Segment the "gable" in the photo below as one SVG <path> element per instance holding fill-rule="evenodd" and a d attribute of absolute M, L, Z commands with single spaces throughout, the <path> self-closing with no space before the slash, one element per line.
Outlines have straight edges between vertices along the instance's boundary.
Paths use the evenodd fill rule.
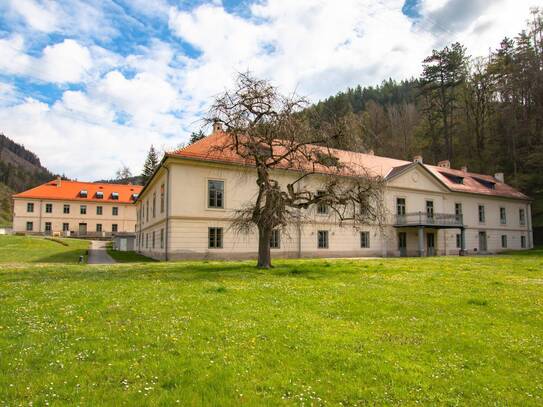
<path fill-rule="evenodd" d="M 414 165 L 409 167 L 395 176 L 387 182 L 388 186 L 408 189 L 441 193 L 449 191 L 442 183 L 420 165 Z"/>

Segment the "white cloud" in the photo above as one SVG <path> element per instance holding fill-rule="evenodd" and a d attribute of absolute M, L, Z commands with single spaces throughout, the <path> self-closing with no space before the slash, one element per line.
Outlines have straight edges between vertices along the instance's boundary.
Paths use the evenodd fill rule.
<path fill-rule="evenodd" d="M 19 14 L 32 29 L 44 32 L 51 32 L 57 29 L 59 9 L 56 2 L 52 1 L 47 1 L 39 2 L 32 0 L 12 0 L 10 3 L 12 10 Z"/>

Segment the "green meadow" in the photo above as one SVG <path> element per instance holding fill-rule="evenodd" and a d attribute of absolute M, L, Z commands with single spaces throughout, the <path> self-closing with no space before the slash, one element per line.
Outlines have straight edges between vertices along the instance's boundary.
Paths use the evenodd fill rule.
<path fill-rule="evenodd" d="M 384 405 L 543 405 L 543 250 L 499 256 L 356 260 L 278 260 L 271 271 L 256 270 L 253 262 L 128 262 L 104 266 L 77 264 L 79 256 L 85 253 L 87 243 L 71 239 L 64 244 L 37 238 L 0 236 L 0 405 L 167 406 Z"/>

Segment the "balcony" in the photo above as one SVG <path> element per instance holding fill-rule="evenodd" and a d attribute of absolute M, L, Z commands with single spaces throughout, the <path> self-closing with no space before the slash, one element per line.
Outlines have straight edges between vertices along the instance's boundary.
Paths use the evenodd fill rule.
<path fill-rule="evenodd" d="M 415 213 L 408 213 L 404 215 L 396 215 L 394 227 L 416 227 L 421 226 L 439 228 L 464 228 L 462 215 L 451 214 L 435 213 L 432 214 L 424 212 L 417 212 Z"/>

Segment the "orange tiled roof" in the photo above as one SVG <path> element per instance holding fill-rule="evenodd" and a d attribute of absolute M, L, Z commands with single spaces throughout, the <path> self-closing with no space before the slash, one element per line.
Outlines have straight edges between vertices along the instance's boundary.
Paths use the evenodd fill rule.
<path fill-rule="evenodd" d="M 529 199 L 526 195 L 506 184 L 500 182 L 492 176 L 467 172 L 430 165 L 421 164 L 425 168 L 451 191 L 471 193 L 520 199 Z M 169 156 L 225 163 L 245 165 L 253 165 L 252 161 L 242 158 L 230 149 L 221 149 L 228 141 L 228 135 L 223 132 L 217 132 L 193 144 L 169 154 Z M 339 159 L 342 164 L 351 169 L 360 173 L 367 172 L 371 174 L 386 177 L 400 167 L 407 167 L 413 162 L 374 155 L 335 149 L 330 149 L 331 153 Z M 463 184 L 458 184 L 443 175 L 444 173 L 463 178 Z M 494 189 L 487 188 L 475 179 L 477 178 L 490 182 L 494 184 Z M 331 172 L 327 167 L 322 166 L 316 170 L 323 173 Z"/>
<path fill-rule="evenodd" d="M 51 181 L 20 193 L 13 195 L 14 198 L 28 198 L 39 199 L 62 200 L 91 201 L 117 203 L 133 203 L 135 199 L 131 198 L 133 194 L 139 194 L 142 189 L 142 186 L 120 184 L 96 183 L 62 180 L 59 187 L 56 180 Z M 81 197 L 81 190 L 87 191 L 87 197 Z M 103 199 L 97 197 L 97 192 L 103 192 Z M 113 199 L 112 194 L 118 192 L 118 199 Z"/>

